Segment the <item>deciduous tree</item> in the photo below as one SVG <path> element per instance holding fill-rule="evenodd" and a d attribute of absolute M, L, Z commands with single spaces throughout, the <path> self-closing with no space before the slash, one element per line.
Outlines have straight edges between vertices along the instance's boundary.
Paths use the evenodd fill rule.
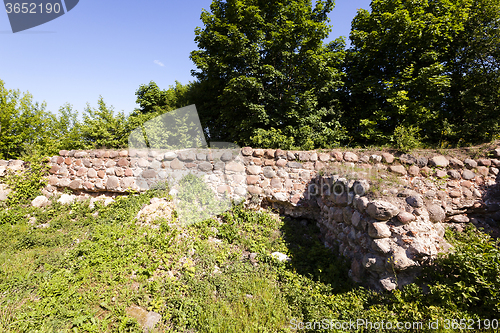
<path fill-rule="evenodd" d="M 209 11 L 203 11 L 201 17 L 204 27 L 196 29 L 196 40 L 199 50 L 191 52 L 191 58 L 198 68 L 193 74 L 198 80 L 197 87 L 201 93 L 196 95 L 196 104 L 209 139 L 217 141 L 232 141 L 241 145 L 250 144 L 286 148 L 297 146 L 308 148 L 333 145 L 343 137 L 343 131 L 338 121 L 339 109 L 334 93 L 341 86 L 341 74 L 336 66 L 343 57 L 343 45 L 340 40 L 328 46 L 322 43 L 330 31 L 327 15 L 334 7 L 333 0 L 319 0 L 313 6 L 310 0 L 274 1 L 252 0 L 213 0 Z"/>
<path fill-rule="evenodd" d="M 461 139 L 468 141 L 489 136 L 498 131 L 498 98 L 499 94 L 498 65 L 498 25 L 500 16 L 499 1 L 447 0 L 374 0 L 371 4 L 371 11 L 360 10 L 352 23 L 351 40 L 353 46 L 350 50 L 346 64 L 345 109 L 348 116 L 344 120 L 353 136 L 354 141 L 373 143 L 386 143 L 394 140 L 393 131 L 400 127 L 418 129 L 420 136 L 430 144 L 448 140 L 457 142 Z"/>

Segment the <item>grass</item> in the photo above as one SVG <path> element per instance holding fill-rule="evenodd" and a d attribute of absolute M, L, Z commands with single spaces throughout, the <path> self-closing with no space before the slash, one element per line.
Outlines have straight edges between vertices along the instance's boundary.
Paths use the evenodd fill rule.
<path fill-rule="evenodd" d="M 0 332 L 143 332 L 137 322 L 126 314 L 126 308 L 134 304 L 161 314 L 162 319 L 155 332 L 292 332 L 299 331 L 320 332 L 343 332 L 347 330 L 325 329 L 327 323 L 341 323 L 360 319 L 373 323 L 384 321 L 421 322 L 440 320 L 438 330 L 422 329 L 431 332 L 453 332 L 445 329 L 445 319 L 456 318 L 470 320 L 499 318 L 498 297 L 498 244 L 486 236 L 471 231 L 461 236 L 448 235 L 456 244 L 455 254 L 427 272 L 420 285 L 414 284 L 393 292 L 375 293 L 352 283 L 348 277 L 349 262 L 323 246 L 314 222 L 279 217 L 271 212 L 250 211 L 237 206 L 215 218 L 183 227 L 164 219 L 153 221 L 157 228 L 136 225 L 135 215 L 153 197 L 168 197 L 167 190 L 158 189 L 118 199 L 107 207 L 97 204 L 93 210 L 86 201 L 64 206 L 54 201 L 50 206 L 42 209 L 23 204 L 13 204 L 0 208 Z M 269 254 L 276 251 L 287 254 L 293 260 L 280 263 Z M 352 332 L 371 332 L 369 328 L 359 326 Z M 45 228 L 37 228 L 41 224 L 50 224 Z M 28 223 L 34 216 L 36 223 Z"/>

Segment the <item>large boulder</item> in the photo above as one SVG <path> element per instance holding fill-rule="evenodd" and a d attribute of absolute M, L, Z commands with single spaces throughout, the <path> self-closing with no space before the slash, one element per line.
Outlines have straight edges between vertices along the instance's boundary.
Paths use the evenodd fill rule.
<path fill-rule="evenodd" d="M 430 220 L 435 223 L 444 221 L 444 220 L 446 216 L 445 212 L 441 206 L 435 204 L 431 204 L 427 206 L 427 208 L 429 215 Z"/>
<path fill-rule="evenodd" d="M 50 203 L 50 202 L 47 197 L 43 196 L 37 196 L 32 202 L 32 206 L 35 207 L 41 208 L 49 205 Z"/>
<path fill-rule="evenodd" d="M 394 205 L 390 203 L 384 201 L 378 200 L 374 200 L 376 201 L 370 202 L 367 206 L 366 211 L 368 215 L 377 220 L 383 221 L 391 219 L 399 213 L 399 209 Z"/>
<path fill-rule="evenodd" d="M 441 155 L 438 155 L 431 158 L 430 157 L 429 163 L 431 166 L 438 167 L 447 167 L 449 164 L 449 162 L 447 158 Z"/>

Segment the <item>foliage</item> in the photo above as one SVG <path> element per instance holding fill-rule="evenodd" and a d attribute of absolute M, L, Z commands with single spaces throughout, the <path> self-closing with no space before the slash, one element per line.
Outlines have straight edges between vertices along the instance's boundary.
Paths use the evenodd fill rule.
<path fill-rule="evenodd" d="M 398 125 L 394 131 L 393 140 L 395 143 L 395 147 L 402 151 L 407 152 L 412 149 L 420 147 L 422 144 L 420 141 L 419 133 L 420 129 L 418 127 L 410 126 L 406 127 L 402 125 Z"/>
<path fill-rule="evenodd" d="M 66 104 L 60 108 L 57 116 L 45 110 L 45 104 L 33 103 L 31 94 L 27 93 L 22 95 L 18 90 L 6 90 L 4 83 L 0 79 L 0 159 L 28 159 L 32 156 L 52 156 L 60 150 L 99 148 L 103 146 L 114 148 L 123 146 L 128 136 L 126 132 L 126 119 L 123 114 L 113 115 L 113 111 L 108 109 L 101 96 L 98 102 L 99 106 L 98 110 L 87 108 L 83 123 L 78 120 L 78 112 L 73 110 L 70 104 Z"/>
<path fill-rule="evenodd" d="M 454 131 L 450 136 L 452 140 L 456 141 L 463 137 L 465 142 L 486 142 L 495 138 L 500 132 L 499 106 L 500 98 L 500 74 L 499 70 L 500 54 L 498 47 L 500 40 L 500 1 L 496 0 L 490 1 L 481 0 L 479 1 L 471 1 L 463 33 L 457 35 L 452 51 L 452 59 L 450 63 L 452 80 L 448 102 L 450 104 L 449 113 L 450 122 Z"/>
<path fill-rule="evenodd" d="M 183 85 L 179 82 L 175 80 L 175 86 L 171 86 L 166 90 L 161 90 L 153 80 L 147 85 L 142 84 L 136 92 L 135 95 L 137 96 L 136 103 L 139 104 L 140 108 L 135 110 L 135 114 L 162 113 L 180 108 L 189 105 L 188 94 L 191 84 Z"/>
<path fill-rule="evenodd" d="M 40 156 L 31 156 L 30 161 L 25 162 L 23 170 L 15 172 L 9 170 L 8 178 L 6 177 L 5 181 L 12 190 L 8 196 L 8 203 L 24 203 L 28 200 L 32 199 L 41 194 L 41 190 L 47 183 L 47 178 L 49 166 L 48 165 L 48 160 Z"/>
<path fill-rule="evenodd" d="M 257 128 L 254 133 L 255 135 L 250 138 L 251 143 L 255 147 L 273 147 L 281 149 L 292 149 L 294 146 L 295 138 L 286 136 L 280 129 L 271 128 L 270 130 L 265 130 L 261 128 Z"/>
<path fill-rule="evenodd" d="M 197 222 L 203 221 L 219 214 L 231 208 L 231 203 L 229 198 L 219 199 L 203 180 L 190 173 L 182 178 L 179 182 L 179 187 L 180 187 L 176 203 L 179 216 L 179 221 L 185 225 L 188 225 Z"/>
<path fill-rule="evenodd" d="M 56 154 L 61 150 L 77 150 L 90 148 L 88 144 L 82 138 L 82 132 L 81 128 L 82 126 L 78 118 L 78 113 L 68 102 L 66 104 L 60 107 L 56 116 L 53 116 L 50 128 L 51 135 L 50 140 L 45 147 L 34 147 L 32 151 L 46 152 L 45 155 L 50 156 Z"/>
<path fill-rule="evenodd" d="M 26 149 L 33 146 L 44 147 L 47 143 L 48 139 L 51 135 L 50 129 L 50 125 L 53 118 L 45 110 L 45 104 L 34 103 L 32 100 L 32 95 L 28 93 L 22 94 L 17 90 L 6 90 L 3 80 L 0 80 L 0 159 L 18 159 Z"/>
<path fill-rule="evenodd" d="M 193 74 L 199 81 L 197 88 L 204 92 L 196 96 L 195 101 L 200 113 L 201 120 L 210 140 L 235 142 L 242 146 L 263 141 L 273 147 L 279 146 L 281 142 L 269 140 L 278 134 L 288 145 L 291 141 L 298 147 L 305 145 L 315 147 L 338 143 L 344 134 L 342 127 L 338 121 L 339 109 L 334 93 L 341 85 L 341 75 L 337 67 L 343 56 L 343 42 L 339 40 L 326 47 L 322 42 L 330 30 L 327 15 L 333 8 L 333 1 L 317 1 L 314 9 L 310 0 L 266 2 L 248 0 L 244 1 L 226 1 L 214 0 L 211 5 L 211 12 L 203 11 L 201 17 L 205 27 L 196 29 L 196 41 L 200 50 L 191 52 L 191 58 L 198 68 Z"/>
<path fill-rule="evenodd" d="M 360 9 L 352 24 L 351 39 L 353 47 L 349 51 L 345 65 L 347 77 L 344 97 L 345 115 L 350 116 L 342 121 L 355 136 L 354 141 L 382 144 L 388 142 L 396 127 L 418 127 L 424 141 L 434 143 L 444 140 L 457 142 L 461 139 L 467 142 L 490 139 L 498 132 L 497 100 L 500 92 L 498 81 L 498 48 L 492 46 L 498 44 L 499 1 L 480 1 L 462 0 L 458 1 L 444 0 L 434 1 L 378 0 L 371 3 L 371 12 Z M 470 127 L 480 129 L 480 137 Z"/>
<path fill-rule="evenodd" d="M 172 150 L 194 148 L 201 148 L 207 146 L 198 116 L 194 104 L 183 108 L 161 114 L 150 114 L 146 115 L 157 115 L 153 118 L 143 123 L 131 132 L 128 140 L 129 148 L 135 148 L 168 149 Z"/>
<path fill-rule="evenodd" d="M 81 128 L 82 140 L 86 146 L 93 148 L 119 148 L 126 147 L 128 138 L 128 133 L 126 123 L 126 117 L 122 112 L 115 116 L 112 108 L 108 108 L 103 99 L 100 95 L 98 102 L 98 109 L 93 109 L 88 105 L 84 112 L 83 121 Z"/>
<path fill-rule="evenodd" d="M 463 233 L 456 233 L 448 232 L 447 237 L 455 247 L 453 251 L 437 260 L 435 265 L 428 270 L 426 278 L 434 284 L 430 289 L 430 297 L 435 300 L 463 310 L 468 310 L 483 318 L 496 318 L 500 313 L 500 297 L 499 293 L 500 287 L 500 252 L 498 240 L 492 239 L 489 235 L 478 232 L 475 228 L 470 227 Z"/>

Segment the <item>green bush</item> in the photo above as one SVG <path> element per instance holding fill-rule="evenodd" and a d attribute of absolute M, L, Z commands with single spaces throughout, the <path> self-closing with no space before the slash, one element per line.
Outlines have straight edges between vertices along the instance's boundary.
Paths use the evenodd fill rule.
<path fill-rule="evenodd" d="M 393 137 L 393 141 L 396 147 L 397 148 L 402 151 L 407 152 L 411 150 L 423 146 L 420 140 L 419 131 L 420 131 L 419 127 L 399 125 L 395 129 Z"/>
<path fill-rule="evenodd" d="M 222 199 L 218 199 L 216 195 L 203 180 L 192 174 L 188 174 L 179 181 L 180 189 L 176 199 L 178 199 L 177 208 L 180 222 L 185 225 L 206 220 L 231 208 L 231 203 L 228 198 Z"/>
<path fill-rule="evenodd" d="M 431 281 L 430 294 L 433 300 L 445 306 L 455 307 L 464 311 L 469 311 L 483 318 L 498 318 L 500 314 L 500 258 L 499 241 L 493 239 L 488 235 L 478 231 L 471 226 L 463 233 L 457 233 L 447 232 L 447 237 L 455 247 L 451 252 L 446 255 L 441 256 L 427 272 L 425 277 L 427 281 Z"/>
<path fill-rule="evenodd" d="M 19 172 L 14 172 L 10 171 L 6 179 L 6 183 L 13 189 L 9 194 L 7 202 L 8 205 L 15 204 L 24 203 L 31 199 L 32 199 L 41 194 L 41 189 L 47 184 L 48 166 L 48 160 L 39 156 L 34 156 L 31 161 L 25 162 L 26 164 L 23 170 Z"/>

